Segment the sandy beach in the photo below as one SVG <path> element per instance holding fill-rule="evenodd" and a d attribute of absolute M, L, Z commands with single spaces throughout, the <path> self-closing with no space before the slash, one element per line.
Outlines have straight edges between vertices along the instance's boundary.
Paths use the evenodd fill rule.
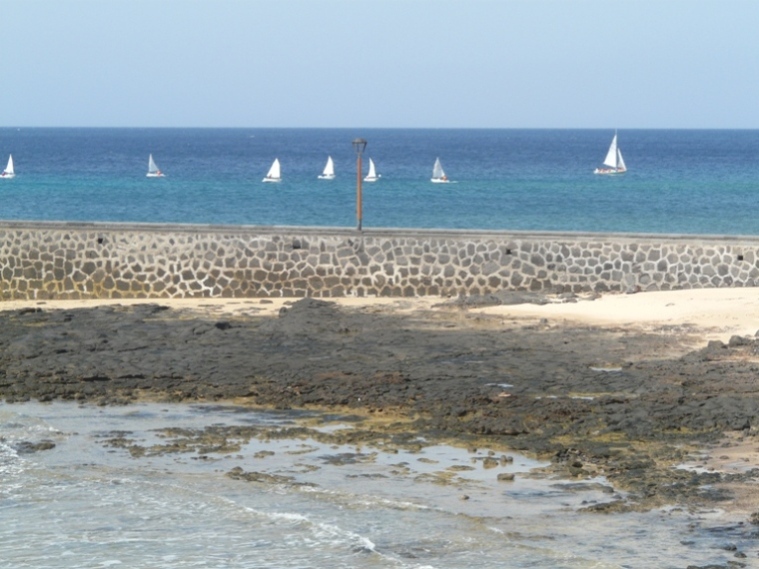
<path fill-rule="evenodd" d="M 652 330 L 667 326 L 688 326 L 701 341 L 720 340 L 727 342 L 732 335 L 754 335 L 759 329 L 759 292 L 752 288 L 721 288 L 650 292 L 634 294 L 609 294 L 589 300 L 581 296 L 570 302 L 557 297 L 545 296 L 546 304 L 522 303 L 476 309 L 483 313 L 513 319 L 546 319 L 556 323 L 566 322 L 603 327 L 625 327 Z M 245 315 L 276 316 L 281 308 L 298 300 L 293 298 L 241 299 L 203 298 L 183 299 L 119 299 L 85 300 L 7 301 L 0 302 L 0 312 L 40 307 L 51 310 L 68 310 L 101 306 L 131 306 L 149 303 L 156 303 L 199 314 L 241 316 Z M 342 307 L 406 313 L 416 310 L 426 310 L 447 301 L 438 297 L 405 298 L 355 297 L 323 299 Z"/>
<path fill-rule="evenodd" d="M 732 335 L 754 335 L 759 329 L 759 291 L 749 288 L 723 289 L 698 289 L 671 291 L 657 291 L 634 294 L 609 294 L 590 302 L 567 303 L 559 300 L 543 306 L 526 304 L 488 309 L 489 313 L 515 317 L 537 317 L 604 327 L 637 327 L 644 330 L 655 330 L 667 327 L 688 327 L 700 341 L 719 340 L 727 342 Z"/>
<path fill-rule="evenodd" d="M 142 399 L 177 401 L 232 401 L 252 406 L 349 410 L 367 419 L 355 436 L 372 438 L 378 430 L 415 431 L 434 438 L 475 445 L 480 441 L 550 459 L 554 475 L 583 479 L 601 475 L 630 494 L 624 502 L 606 505 L 604 511 L 622 511 L 676 504 L 691 507 L 719 507 L 749 518 L 759 507 L 753 496 L 758 465 L 759 391 L 756 380 L 759 293 L 754 289 L 702 289 L 583 297 L 517 294 L 481 299 L 399 298 L 281 299 L 217 299 L 6 302 L 0 305 L 0 396 L 8 401 L 63 399 L 117 406 Z"/>

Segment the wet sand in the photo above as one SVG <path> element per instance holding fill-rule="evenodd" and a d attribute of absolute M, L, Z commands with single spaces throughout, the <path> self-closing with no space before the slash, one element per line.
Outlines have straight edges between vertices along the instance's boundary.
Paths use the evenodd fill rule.
<path fill-rule="evenodd" d="M 139 400 L 192 401 L 229 401 L 252 406 L 350 411 L 366 419 L 353 437 L 370 438 L 379 432 L 409 432 L 468 446 L 484 445 L 528 453 L 551 461 L 550 473 L 580 479 L 603 475 L 629 498 L 597 508 L 606 512 L 674 505 L 692 508 L 717 507 L 750 517 L 759 507 L 752 495 L 759 472 L 759 381 L 759 346 L 754 335 L 759 327 L 759 293 L 754 289 L 716 289 L 581 297 L 515 293 L 464 299 L 231 299 L 11 302 L 0 304 L 0 397 L 10 401 L 62 399 L 118 406 Z M 674 468 L 684 462 L 698 468 Z"/>

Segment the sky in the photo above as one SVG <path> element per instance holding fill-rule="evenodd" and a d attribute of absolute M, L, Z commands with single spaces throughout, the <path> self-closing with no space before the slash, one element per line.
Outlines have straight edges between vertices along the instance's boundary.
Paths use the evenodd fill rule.
<path fill-rule="evenodd" d="M 0 0 L 0 127 L 162 127 L 596 128 L 759 128 L 759 0 Z"/>

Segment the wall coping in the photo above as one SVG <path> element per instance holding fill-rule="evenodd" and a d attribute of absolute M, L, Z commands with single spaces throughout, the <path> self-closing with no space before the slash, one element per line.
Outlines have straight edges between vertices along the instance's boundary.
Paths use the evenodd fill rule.
<path fill-rule="evenodd" d="M 361 231 L 351 228 L 323 226 L 283 226 L 187 224 L 116 222 L 40 221 L 0 220 L 0 230 L 86 230 L 106 232 L 137 232 L 154 233 L 177 232 L 212 234 L 307 235 L 357 237 L 377 237 L 450 238 L 454 239 L 464 237 L 502 240 L 517 239 L 579 240 L 604 242 L 640 240 L 658 242 L 692 242 L 697 241 L 759 244 L 759 235 L 679 234 L 590 232 L 510 230 L 431 229 L 423 228 L 365 228 Z"/>

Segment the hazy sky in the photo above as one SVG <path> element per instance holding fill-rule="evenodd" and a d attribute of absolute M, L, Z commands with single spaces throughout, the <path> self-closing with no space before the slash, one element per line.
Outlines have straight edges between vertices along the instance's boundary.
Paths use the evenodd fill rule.
<path fill-rule="evenodd" d="M 599 128 L 759 128 L 759 0 L 0 0 L 0 126 L 400 127 Z"/>

